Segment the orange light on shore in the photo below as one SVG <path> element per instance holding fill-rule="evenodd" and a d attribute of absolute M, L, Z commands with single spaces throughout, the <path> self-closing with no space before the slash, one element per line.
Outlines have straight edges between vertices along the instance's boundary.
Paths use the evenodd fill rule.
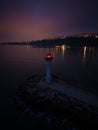
<path fill-rule="evenodd" d="M 52 60 L 54 58 L 50 55 L 52 54 L 46 54 L 48 55 L 44 58 L 47 60 Z"/>

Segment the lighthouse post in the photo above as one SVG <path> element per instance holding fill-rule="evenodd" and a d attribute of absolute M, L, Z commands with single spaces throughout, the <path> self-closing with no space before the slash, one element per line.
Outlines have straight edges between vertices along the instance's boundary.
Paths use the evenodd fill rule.
<path fill-rule="evenodd" d="M 46 62 L 46 77 L 45 82 L 47 83 L 51 83 L 52 82 L 51 69 L 51 62 L 53 58 L 52 58 L 51 54 L 47 54 L 45 58 Z"/>

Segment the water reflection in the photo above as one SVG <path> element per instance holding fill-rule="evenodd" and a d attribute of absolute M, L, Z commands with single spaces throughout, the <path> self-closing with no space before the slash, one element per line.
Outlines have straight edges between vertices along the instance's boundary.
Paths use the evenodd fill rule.
<path fill-rule="evenodd" d="M 60 52 L 62 56 L 63 57 L 64 57 L 66 49 L 66 45 L 62 45 L 60 46 L 56 46 L 56 53 Z"/>
<path fill-rule="evenodd" d="M 70 55 L 73 61 L 74 59 L 75 61 L 76 57 L 80 58 L 78 59 L 82 61 L 81 62 L 85 63 L 86 62 L 90 60 L 91 62 L 95 60 L 96 60 L 97 54 L 96 53 L 97 51 L 96 50 L 97 48 L 89 46 L 84 46 L 83 48 L 81 47 L 72 47 L 65 45 L 58 46 L 58 45 L 55 47 L 51 48 L 47 48 L 47 53 L 51 53 L 54 59 L 57 55 L 58 55 L 64 59 L 65 57 L 65 52 L 68 58 L 69 54 Z M 77 55 L 75 56 L 74 58 L 73 53 Z M 81 55 L 82 55 L 82 59 L 81 59 Z"/>
<path fill-rule="evenodd" d="M 62 56 L 63 58 L 66 50 L 66 45 L 62 45 L 61 48 L 62 52 Z"/>
<path fill-rule="evenodd" d="M 40 50 L 39 54 L 41 52 L 43 58 L 47 53 L 51 53 L 51 55 L 52 55 L 54 59 L 59 56 L 60 59 L 61 57 L 63 61 L 65 59 L 65 57 L 69 60 L 70 57 L 71 61 L 71 62 L 75 60 L 77 60 L 78 57 L 79 62 L 84 64 L 88 62 L 88 61 L 93 62 L 96 60 L 98 54 L 97 53 L 98 51 L 96 47 L 87 46 L 79 47 L 71 46 L 63 44 L 64 45 L 59 46 L 61 45 L 58 45 L 54 47 L 46 47 L 48 48 L 43 47 L 43 46 L 39 48 L 39 52 Z M 27 46 L 27 50 L 28 50 L 27 52 L 29 53 L 30 46 Z M 34 49 L 35 50 L 37 47 Z"/>
<path fill-rule="evenodd" d="M 84 45 L 83 50 L 82 52 L 82 48 L 72 47 L 71 49 L 70 46 L 64 45 L 58 46 L 58 45 L 54 48 L 47 48 L 47 53 L 51 53 L 54 58 L 57 57 L 55 56 L 59 54 L 63 59 L 65 57 L 65 53 L 68 54 L 70 50 L 70 52 L 72 52 L 77 53 L 77 57 L 79 52 L 80 53 L 81 51 L 82 55 L 82 62 L 86 62 L 88 59 L 89 57 L 92 61 L 94 57 L 95 59 L 95 47 L 89 47 L 85 46 Z"/>
<path fill-rule="evenodd" d="M 83 51 L 83 62 L 85 62 L 87 54 L 87 48 L 88 47 L 84 46 Z"/>
<path fill-rule="evenodd" d="M 98 82 L 97 78 L 98 76 L 98 48 L 96 47 L 85 46 L 83 47 L 74 47 L 66 45 L 61 45 L 63 46 L 58 46 L 50 48 L 41 47 L 23 46 L 1 46 L 0 51 L 0 68 L 1 76 L 5 74 L 14 75 L 19 78 L 20 81 L 22 79 L 20 78 L 24 75 L 28 77 L 28 74 L 45 74 L 45 59 L 44 59 L 46 54 L 49 52 L 52 54 L 54 60 L 53 61 L 52 65 L 53 69 L 53 73 L 61 76 L 66 79 L 66 77 L 74 79 L 79 80 L 82 82 L 81 80 L 83 80 L 86 82 L 92 82 L 92 84 Z M 9 79 L 13 78 L 14 77 L 10 77 Z M 93 78 L 92 76 L 93 74 Z"/>
<path fill-rule="evenodd" d="M 96 51 L 97 53 L 96 49 L 98 49 L 94 47 L 90 47 L 84 46 L 83 49 L 83 56 L 82 60 L 83 62 L 87 62 L 87 60 L 94 61 L 96 58 Z"/>

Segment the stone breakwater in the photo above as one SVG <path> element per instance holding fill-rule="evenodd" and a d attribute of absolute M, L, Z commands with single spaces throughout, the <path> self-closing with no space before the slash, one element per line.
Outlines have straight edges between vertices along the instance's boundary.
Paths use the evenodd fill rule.
<path fill-rule="evenodd" d="M 42 76 L 40 76 L 36 75 L 38 76 L 33 76 L 26 81 L 26 82 L 19 86 L 17 91 L 17 95 L 21 101 L 25 102 L 26 106 L 32 110 L 36 110 L 34 111 L 40 110 L 41 112 L 45 111 L 46 112 L 52 113 L 55 116 L 61 116 L 61 115 L 66 117 L 74 124 L 82 129 L 87 129 L 92 127 L 92 128 L 96 127 L 98 130 L 98 124 L 97 126 L 98 120 L 98 108 L 94 106 L 86 104 L 86 103 L 71 97 L 63 94 L 58 91 L 55 90 L 51 88 L 46 85 L 46 87 L 39 84 L 39 83 L 42 79 L 44 82 L 44 77 Z M 53 78 L 54 82 L 58 82 L 58 80 L 57 78 Z M 22 108 L 24 106 L 23 102 L 22 104 Z"/>

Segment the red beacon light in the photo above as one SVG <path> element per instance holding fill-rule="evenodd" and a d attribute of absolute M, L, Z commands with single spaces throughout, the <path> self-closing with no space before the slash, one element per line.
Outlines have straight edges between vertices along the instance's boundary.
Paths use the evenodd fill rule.
<path fill-rule="evenodd" d="M 46 54 L 48 55 L 44 58 L 49 61 L 53 59 L 54 58 L 50 55 L 52 54 Z"/>

